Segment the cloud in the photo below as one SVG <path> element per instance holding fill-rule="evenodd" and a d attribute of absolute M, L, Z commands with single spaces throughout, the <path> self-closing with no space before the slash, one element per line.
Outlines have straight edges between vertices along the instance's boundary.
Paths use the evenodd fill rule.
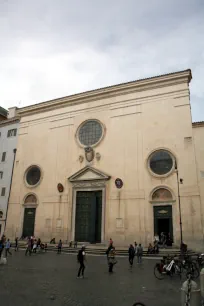
<path fill-rule="evenodd" d="M 6 108 L 17 105 L 23 106 L 79 92 L 119 83 L 189 68 L 192 68 L 193 78 L 190 86 L 193 120 L 204 120 L 204 89 L 203 85 L 204 57 L 204 23 L 203 19 L 204 9 L 203 1 L 180 0 L 164 1 L 158 0 L 141 2 L 133 0 L 97 1 L 90 0 L 84 1 L 60 1 L 48 0 L 31 2 L 24 0 L 1 2 L 0 13 L 0 35 L 2 43 L 0 49 L 0 82 L 1 86 L 0 97 L 0 104 Z"/>

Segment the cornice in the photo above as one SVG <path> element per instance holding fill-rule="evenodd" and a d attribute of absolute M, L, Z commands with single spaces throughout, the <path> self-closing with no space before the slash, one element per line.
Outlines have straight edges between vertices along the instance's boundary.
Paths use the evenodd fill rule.
<path fill-rule="evenodd" d="M 192 124 L 193 128 L 200 127 L 204 127 L 204 121 L 199 121 L 201 122 L 193 122 Z"/>
<path fill-rule="evenodd" d="M 19 117 L 15 118 L 17 117 L 9 119 L 8 119 L 1 121 L 0 122 L 0 127 L 10 125 L 16 123 L 20 121 L 20 118 Z"/>
<path fill-rule="evenodd" d="M 103 99 L 112 97 L 118 95 L 122 95 L 127 94 L 133 92 L 149 90 L 163 87 L 173 85 L 184 83 L 189 83 L 192 77 L 190 69 L 182 71 L 158 76 L 120 84 L 111 86 L 89 91 L 60 98 L 52 100 L 21 108 L 17 110 L 19 116 L 23 116 L 46 111 L 67 106 L 89 102 Z"/>

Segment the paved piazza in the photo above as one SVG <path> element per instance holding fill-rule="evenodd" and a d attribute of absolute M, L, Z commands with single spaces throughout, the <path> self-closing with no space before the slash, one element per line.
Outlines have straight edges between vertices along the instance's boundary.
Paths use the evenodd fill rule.
<path fill-rule="evenodd" d="M 25 257 L 23 250 L 16 253 L 12 251 L 13 255 L 8 257 L 8 265 L 4 266 L 0 266 L 0 305 L 10 306 L 39 306 L 41 305 L 46 306 L 50 305 L 57 306 L 65 305 L 90 306 L 131 306 L 135 302 L 139 300 L 144 302 L 146 306 L 175 306 L 180 305 L 180 292 L 181 282 L 176 276 L 172 280 L 168 278 L 162 281 L 155 279 L 153 272 L 153 268 L 156 260 L 144 259 L 143 265 L 135 265 L 131 271 L 129 267 L 127 258 L 118 258 L 118 264 L 116 265 L 114 274 L 109 275 L 105 255 L 104 257 L 88 256 L 86 266 L 85 279 L 76 279 L 78 266 L 76 256 L 64 254 L 58 255 L 54 253 L 40 254 Z"/>

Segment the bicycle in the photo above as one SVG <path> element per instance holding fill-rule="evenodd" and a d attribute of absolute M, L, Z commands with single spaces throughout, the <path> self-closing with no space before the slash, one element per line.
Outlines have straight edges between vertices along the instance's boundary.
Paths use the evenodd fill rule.
<path fill-rule="evenodd" d="M 163 258 L 160 263 L 157 263 L 154 268 L 154 274 L 157 279 L 162 280 L 165 278 L 165 275 L 172 277 L 173 275 L 177 275 L 181 278 L 182 271 L 180 262 L 174 258 L 176 257 L 171 257 L 167 256 L 169 257 L 163 257 Z"/>
<path fill-rule="evenodd" d="M 201 254 L 197 254 L 196 262 L 200 270 L 204 267 L 204 254 L 203 253 Z"/>
<path fill-rule="evenodd" d="M 198 266 L 198 264 L 197 262 L 192 260 L 192 258 L 188 255 L 186 255 L 182 258 L 180 258 L 180 262 L 182 273 L 184 269 L 186 271 L 186 275 L 187 277 L 190 273 L 192 278 L 192 279 L 196 279 L 198 278 L 200 274 Z"/>

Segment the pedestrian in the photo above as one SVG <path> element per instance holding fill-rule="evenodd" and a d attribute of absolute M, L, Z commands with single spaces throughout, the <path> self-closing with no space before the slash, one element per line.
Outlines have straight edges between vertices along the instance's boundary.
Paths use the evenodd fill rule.
<path fill-rule="evenodd" d="M 135 254 L 135 250 L 132 244 L 131 243 L 128 251 L 129 255 L 129 259 L 130 267 L 134 266 L 133 265 L 134 258 Z"/>
<path fill-rule="evenodd" d="M 30 256 L 31 256 L 32 248 L 31 240 L 32 239 L 28 238 L 26 252 L 25 251 L 25 256 L 27 256 L 28 251 Z"/>
<path fill-rule="evenodd" d="M 0 243 L 0 258 L 1 260 L 1 256 L 3 251 L 4 245 L 3 244 L 3 240 L 1 238 Z"/>
<path fill-rule="evenodd" d="M 112 247 L 109 252 L 108 257 L 108 263 L 109 269 L 109 273 L 113 273 L 113 268 L 114 266 L 117 262 L 115 258 L 115 247 L 112 246 Z"/>
<path fill-rule="evenodd" d="M 34 239 L 34 237 L 32 236 L 30 237 L 31 245 L 31 251 L 33 251 Z"/>
<path fill-rule="evenodd" d="M 109 241 L 109 246 L 113 246 L 113 241 L 111 237 Z"/>
<path fill-rule="evenodd" d="M 33 253 L 36 253 L 37 249 L 37 240 L 35 238 L 33 246 Z M 31 246 L 32 248 L 32 245 Z"/>
<path fill-rule="evenodd" d="M 138 264 L 142 263 L 143 248 L 141 244 L 141 242 L 137 248 L 137 262 Z"/>
<path fill-rule="evenodd" d="M 8 252 L 11 256 L 13 254 L 10 252 L 11 242 L 10 244 L 10 239 L 8 239 L 6 243 L 5 252 L 5 257 L 7 257 Z"/>
<path fill-rule="evenodd" d="M 60 238 L 58 245 L 58 250 L 57 254 L 61 254 L 62 246 L 62 242 Z"/>
<path fill-rule="evenodd" d="M 75 241 L 74 244 L 74 248 L 77 248 L 77 241 Z"/>
<path fill-rule="evenodd" d="M 135 240 L 134 244 L 135 256 L 137 253 L 137 242 Z"/>
<path fill-rule="evenodd" d="M 37 243 L 37 248 L 40 252 L 41 243 L 41 240 L 42 239 L 38 238 Z"/>
<path fill-rule="evenodd" d="M 15 240 L 15 251 L 18 251 L 18 237 L 16 237 Z"/>
<path fill-rule="evenodd" d="M 83 245 L 81 249 L 82 250 L 79 250 L 77 257 L 78 262 L 80 265 L 78 272 L 77 278 L 84 278 L 84 273 L 85 267 L 84 262 L 86 258 L 85 255 L 86 257 L 85 250 L 85 246 Z"/>

